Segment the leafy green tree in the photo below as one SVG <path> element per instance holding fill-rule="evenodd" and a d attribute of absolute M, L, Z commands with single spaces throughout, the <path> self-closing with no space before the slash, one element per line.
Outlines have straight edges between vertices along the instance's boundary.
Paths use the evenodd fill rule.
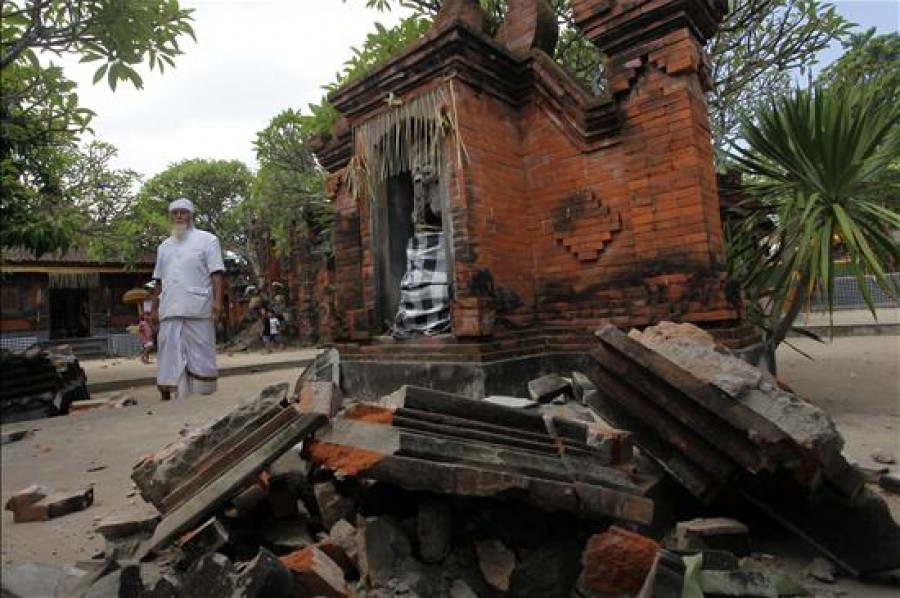
<path fill-rule="evenodd" d="M 820 72 L 817 82 L 826 87 L 848 87 L 865 85 L 873 89 L 879 102 L 896 102 L 900 92 L 900 34 L 893 32 L 882 35 L 876 35 L 876 28 L 871 28 L 863 32 L 852 33 L 843 44 L 844 54 Z"/>
<path fill-rule="evenodd" d="M 248 219 L 263 218 L 269 223 L 269 232 L 279 254 L 286 254 L 288 237 L 298 225 L 314 227 L 316 233 L 328 229 L 331 223 L 331 210 L 325 196 L 325 175 L 307 145 L 308 139 L 315 130 L 316 124 L 313 117 L 305 116 L 298 111 L 287 109 L 272 119 L 267 127 L 257 135 L 255 146 L 256 156 L 260 166 L 252 188 L 251 199 L 244 207 Z"/>
<path fill-rule="evenodd" d="M 734 273 L 744 284 L 749 302 L 765 333 L 764 342 L 748 351 L 750 358 L 772 373 L 776 373 L 775 350 L 785 339 L 793 323 L 814 292 L 819 293 L 831 312 L 834 295 L 835 260 L 840 257 L 856 280 L 863 297 L 874 314 L 867 277 L 872 277 L 885 292 L 896 297 L 898 290 L 885 275 L 885 266 L 900 259 L 900 247 L 889 231 L 900 228 L 896 187 L 889 204 L 872 197 L 868 186 L 881 175 L 900 152 L 900 106 L 895 102 L 883 103 L 870 88 L 845 86 L 829 89 L 817 87 L 795 91 L 769 102 L 754 119 L 743 120 L 741 134 L 746 144 L 735 147 L 731 157 L 748 176 L 749 202 L 743 206 L 736 229 L 731 231 Z"/>
<path fill-rule="evenodd" d="M 245 164 L 236 160 L 221 160 L 189 159 L 170 165 L 167 169 L 147 180 L 138 194 L 137 203 L 148 210 L 141 215 L 155 214 L 153 218 L 132 223 L 139 228 L 152 228 L 152 242 L 146 243 L 146 247 L 153 247 L 168 234 L 169 226 L 167 211 L 170 202 L 183 197 L 191 200 L 196 207 L 195 220 L 197 227 L 217 235 L 224 249 L 241 252 L 243 237 L 242 227 L 236 216 L 242 203 L 248 198 L 254 175 Z"/>
<path fill-rule="evenodd" d="M 739 130 L 738 123 L 774 94 L 789 89 L 791 82 L 791 72 L 812 66 L 816 60 L 816 53 L 828 46 L 832 40 L 841 38 L 849 32 L 851 25 L 838 15 L 833 6 L 821 0 L 732 0 L 731 9 L 716 35 L 708 44 L 715 88 L 708 98 L 714 140 L 720 159 L 734 143 Z M 605 91 L 601 57 L 594 46 L 576 30 L 570 0 L 547 0 L 555 12 L 560 26 L 560 36 L 554 58 L 584 84 L 598 93 Z M 366 0 L 367 7 L 382 11 L 398 4 L 414 10 L 414 15 L 430 19 L 442 5 L 442 0 Z M 480 0 L 488 21 L 488 32 L 494 31 L 502 20 L 506 4 L 501 0 Z"/>
<path fill-rule="evenodd" d="M 0 166 L 2 170 L 2 194 L 0 198 L 0 218 L 4 223 L 0 247 L 25 246 L 39 253 L 68 247 L 75 234 L 77 221 L 63 186 L 67 166 L 81 136 L 88 128 L 93 112 L 80 106 L 74 83 L 64 77 L 61 68 L 48 61 L 48 55 L 74 54 L 81 57 L 82 62 L 101 62 L 95 74 L 95 82 L 105 79 L 112 89 L 122 80 L 141 88 L 142 81 L 136 70 L 137 65 L 147 63 L 151 69 L 174 65 L 174 59 L 180 52 L 177 39 L 183 35 L 192 36 L 190 10 L 181 9 L 176 0 L 143 0 L 139 2 L 124 2 L 120 0 L 6 0 L 0 3 L 0 133 Z"/>

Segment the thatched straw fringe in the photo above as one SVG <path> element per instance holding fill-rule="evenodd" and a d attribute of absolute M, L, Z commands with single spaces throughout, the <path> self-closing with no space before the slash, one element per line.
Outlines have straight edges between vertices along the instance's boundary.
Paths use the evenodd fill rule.
<path fill-rule="evenodd" d="M 49 273 L 49 288 L 90 289 L 99 286 L 99 274 L 95 272 L 91 273 Z"/>
<path fill-rule="evenodd" d="M 407 101 L 389 111 L 366 122 L 354 131 L 359 140 L 361 152 L 371 184 L 374 185 L 403 172 L 413 172 L 417 166 L 431 166 L 439 176 L 443 167 L 441 155 L 445 131 L 446 92 L 442 86 Z"/>

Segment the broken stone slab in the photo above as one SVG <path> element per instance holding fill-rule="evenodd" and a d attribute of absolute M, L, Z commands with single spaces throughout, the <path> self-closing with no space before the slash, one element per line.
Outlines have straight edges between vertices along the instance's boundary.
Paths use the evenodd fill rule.
<path fill-rule="evenodd" d="M 432 499 L 422 502 L 419 508 L 417 520 L 417 533 L 420 556 L 424 562 L 432 564 L 442 562 L 448 552 L 453 528 L 452 513 L 448 500 Z"/>
<path fill-rule="evenodd" d="M 330 381 L 307 381 L 301 386 L 298 403 L 301 411 L 308 413 L 320 413 L 329 417 L 334 417 L 340 410 L 342 406 L 342 397 L 340 388 Z"/>
<path fill-rule="evenodd" d="M 516 558 L 514 553 L 497 537 L 476 541 L 475 545 L 478 561 L 478 566 L 486 582 L 491 586 L 502 592 L 507 592 L 509 589 L 511 576 L 516 566 Z"/>
<path fill-rule="evenodd" d="M 429 430 L 495 444 L 506 444 L 557 453 L 559 441 L 564 443 L 567 454 L 581 454 L 599 460 L 604 464 L 610 464 L 626 434 L 607 426 L 596 426 L 588 422 L 561 417 L 553 419 L 554 431 L 549 431 L 545 415 L 537 410 L 509 408 L 484 401 L 471 400 L 467 397 L 420 387 L 405 385 L 392 395 L 392 407 L 383 409 L 390 415 L 383 422 L 414 430 Z"/>
<path fill-rule="evenodd" d="M 309 546 L 298 551 L 282 557 L 281 561 L 291 572 L 295 596 L 314 596 L 328 598 L 345 598 L 348 594 L 343 572 L 325 553 L 314 546 Z"/>
<path fill-rule="evenodd" d="M 151 538 L 161 519 L 160 515 L 153 514 L 145 516 L 131 518 L 125 517 L 108 517 L 100 520 L 95 530 L 104 537 L 106 544 L 104 551 L 105 557 L 110 560 L 131 559 L 141 544 Z"/>
<path fill-rule="evenodd" d="M 746 556 L 750 553 L 748 535 L 749 531 L 746 525 L 736 520 L 722 517 L 700 518 L 677 523 L 675 530 L 673 548 L 684 551 L 691 550 L 717 549 L 727 551 L 739 557 Z"/>
<path fill-rule="evenodd" d="M 628 473 L 615 468 L 605 467 L 587 458 L 554 451 L 545 454 L 508 447 L 416 432 L 389 425 L 337 418 L 314 439 L 305 443 L 304 454 L 312 461 L 344 475 L 357 476 L 395 484 L 409 490 L 422 490 L 462 496 L 497 496 L 513 490 L 525 502 L 545 509 L 607 515 L 629 521 L 648 523 L 652 517 L 652 501 L 641 496 L 645 491 Z"/>
<path fill-rule="evenodd" d="M 550 374 L 528 381 L 528 390 L 530 398 L 539 402 L 548 402 L 559 395 L 564 394 L 572 394 L 572 389 L 571 384 L 561 376 L 557 374 Z"/>
<path fill-rule="evenodd" d="M 302 414 L 293 406 L 280 408 L 275 416 L 250 433 L 242 437 L 236 445 L 229 448 L 217 467 L 201 472 L 188 483 L 192 485 L 199 480 L 206 482 L 171 511 L 166 513 L 153 538 L 142 546 L 136 557 L 142 558 L 151 552 L 164 546 L 209 517 L 230 500 L 238 491 L 260 475 L 265 468 L 281 455 L 324 424 L 327 418 L 318 414 Z"/>
<path fill-rule="evenodd" d="M 811 596 L 810 592 L 785 574 L 773 574 L 757 571 L 713 571 L 701 570 L 698 575 L 704 595 L 711 594 L 719 596 L 738 596 L 748 598 L 779 598 L 785 596 Z"/>
<path fill-rule="evenodd" d="M 182 537 L 178 544 L 184 556 L 185 569 L 208 553 L 216 552 L 229 542 L 229 534 L 222 522 L 214 516 L 201 526 Z"/>
<path fill-rule="evenodd" d="M 658 543 L 652 539 L 616 526 L 611 526 L 606 532 L 592 536 L 588 541 L 581 558 L 582 568 L 580 586 L 589 591 L 599 595 L 636 594 L 642 587 L 656 560 L 660 547 Z"/>
<path fill-rule="evenodd" d="M 281 412 L 288 393 L 287 383 L 267 387 L 261 391 L 257 397 L 242 403 L 228 414 L 220 418 L 207 427 L 194 429 L 154 454 L 144 457 L 134 467 L 131 477 L 138 487 L 143 498 L 165 513 L 173 507 L 164 502 L 165 498 L 197 473 L 198 466 L 211 457 L 222 454 L 234 441 L 269 421 Z"/>
<path fill-rule="evenodd" d="M 540 404 L 536 401 L 518 397 L 492 395 L 484 398 L 483 401 L 505 407 L 520 409 L 532 408 Z"/>

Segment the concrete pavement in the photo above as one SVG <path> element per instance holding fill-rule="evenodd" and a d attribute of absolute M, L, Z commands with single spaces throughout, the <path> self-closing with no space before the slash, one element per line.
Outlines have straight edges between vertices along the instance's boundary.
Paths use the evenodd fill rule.
<path fill-rule="evenodd" d="M 127 357 L 87 360 L 80 363 L 87 376 L 88 388 L 91 393 L 95 393 L 147 385 L 156 385 L 156 355 L 150 364 L 143 364 L 138 357 Z M 258 351 L 246 352 L 220 352 L 217 357 L 220 377 L 301 367 L 309 364 L 321 350 L 316 348 L 295 349 L 291 348 L 267 354 Z"/>
<path fill-rule="evenodd" d="M 875 318 L 871 312 L 865 309 L 843 310 L 835 310 L 830 318 L 828 313 L 814 312 L 806 314 L 801 313 L 795 323 L 795 327 L 805 329 L 818 335 L 828 337 L 830 322 L 834 325 L 833 336 L 866 336 L 884 334 L 900 335 L 900 308 L 877 308 Z"/>

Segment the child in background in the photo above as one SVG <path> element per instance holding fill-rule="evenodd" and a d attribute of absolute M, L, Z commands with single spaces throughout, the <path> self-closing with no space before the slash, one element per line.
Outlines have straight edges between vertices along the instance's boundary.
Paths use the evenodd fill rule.
<path fill-rule="evenodd" d="M 142 363 L 150 364 L 150 354 L 154 345 L 153 336 L 154 338 L 152 326 L 149 321 L 149 317 L 146 313 L 141 315 L 141 319 L 138 328 L 138 334 L 140 343 L 142 348 L 141 359 Z"/>

